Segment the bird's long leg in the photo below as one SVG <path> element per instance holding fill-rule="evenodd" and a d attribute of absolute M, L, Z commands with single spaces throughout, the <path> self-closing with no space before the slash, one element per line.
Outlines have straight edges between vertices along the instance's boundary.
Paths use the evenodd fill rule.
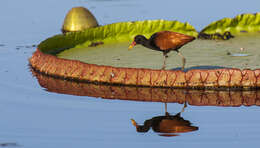
<path fill-rule="evenodd" d="M 187 106 L 187 102 L 185 100 L 184 105 L 181 111 L 182 112 L 184 112 L 184 110 Z"/>
<path fill-rule="evenodd" d="M 165 114 L 167 114 L 167 102 L 164 102 L 165 108 Z"/>
<path fill-rule="evenodd" d="M 165 70 L 166 64 L 166 58 L 168 57 L 167 54 L 168 53 L 163 52 L 164 60 L 162 68 L 162 70 Z"/>
<path fill-rule="evenodd" d="M 186 60 L 184 56 L 178 51 L 177 50 L 178 55 L 182 58 L 182 62 L 183 66 L 182 64 L 182 69 L 183 71 L 186 63 Z"/>

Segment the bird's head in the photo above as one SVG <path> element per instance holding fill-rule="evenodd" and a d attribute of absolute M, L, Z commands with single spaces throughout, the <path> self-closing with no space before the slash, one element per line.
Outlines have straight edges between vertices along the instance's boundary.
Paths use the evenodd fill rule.
<path fill-rule="evenodd" d="M 151 125 L 150 125 L 150 121 L 149 119 L 147 123 L 146 121 L 144 125 L 138 125 L 134 119 L 131 119 L 132 124 L 136 127 L 137 132 L 143 132 L 141 133 L 149 131 Z M 148 122 L 149 124 L 147 124 Z"/>
<path fill-rule="evenodd" d="M 136 35 L 133 42 L 131 44 L 128 49 L 129 50 L 131 50 L 135 45 L 144 43 L 147 39 L 142 35 Z"/>

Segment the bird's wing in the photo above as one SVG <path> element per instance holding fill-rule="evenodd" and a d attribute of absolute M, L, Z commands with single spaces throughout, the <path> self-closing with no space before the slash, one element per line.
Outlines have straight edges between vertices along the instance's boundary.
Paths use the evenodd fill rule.
<path fill-rule="evenodd" d="M 191 41 L 195 39 L 194 37 L 186 35 L 179 33 L 167 31 L 161 31 L 156 34 L 156 38 L 154 40 L 155 45 L 161 49 L 162 50 L 173 49 L 178 48 Z"/>

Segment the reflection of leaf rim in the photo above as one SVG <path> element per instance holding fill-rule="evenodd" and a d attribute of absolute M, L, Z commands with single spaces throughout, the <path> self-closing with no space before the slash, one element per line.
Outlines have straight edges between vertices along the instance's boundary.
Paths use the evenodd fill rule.
<path fill-rule="evenodd" d="M 220 33 L 222 34 L 227 31 L 231 32 L 233 34 L 237 34 L 241 32 L 256 32 L 260 31 L 260 13 L 256 13 L 254 14 L 240 14 L 233 18 L 224 18 L 220 20 L 213 22 L 204 28 L 201 32 L 209 34 Z"/>
<path fill-rule="evenodd" d="M 196 37 L 198 34 L 194 27 L 187 23 L 182 23 L 178 21 L 156 20 L 144 20 L 146 21 L 127 22 L 123 22 L 111 24 L 94 28 L 87 29 L 83 31 L 79 32 L 72 32 L 65 35 L 57 35 L 47 39 L 38 45 L 38 49 L 45 53 L 54 54 L 59 52 L 64 49 L 71 48 L 77 46 L 83 46 L 87 47 L 89 45 L 93 42 L 101 41 L 105 43 L 110 43 L 126 41 L 131 41 L 136 34 L 142 34 L 148 37 L 154 33 L 160 31 L 164 30 L 168 30 L 182 33 Z"/>
<path fill-rule="evenodd" d="M 62 79 L 49 77 L 48 75 L 42 74 L 35 70 L 31 69 L 32 74 L 37 78 L 39 84 L 48 91 L 62 94 L 66 94 L 80 96 L 88 96 L 97 98 L 110 99 L 114 100 L 114 99 L 134 101 L 153 102 L 176 103 L 182 104 L 186 101 L 190 106 L 221 106 L 223 107 L 260 106 L 258 94 L 259 94 L 259 90 L 245 90 L 228 90 L 230 91 L 216 89 L 210 90 L 171 89 L 166 88 L 146 87 L 130 86 L 118 85 L 100 84 L 80 82 L 66 81 Z M 213 101 L 208 101 L 212 99 Z"/>

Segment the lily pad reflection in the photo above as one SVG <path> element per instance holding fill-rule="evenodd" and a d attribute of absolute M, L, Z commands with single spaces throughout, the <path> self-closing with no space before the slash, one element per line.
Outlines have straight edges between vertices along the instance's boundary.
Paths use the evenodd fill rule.
<path fill-rule="evenodd" d="M 134 101 L 158 102 L 177 103 L 182 104 L 186 102 L 190 105 L 199 106 L 230 106 L 234 107 L 245 106 L 251 106 L 253 105 L 260 106 L 260 90 L 249 90 L 245 91 L 235 90 L 204 90 L 182 89 L 160 88 L 146 87 L 142 87 L 111 85 L 105 85 L 90 83 L 83 83 L 68 81 L 47 76 L 36 72 L 32 70 L 33 75 L 36 77 L 40 85 L 48 91 L 57 93 L 74 95 L 79 96 L 89 96 L 98 98 L 109 99 L 129 100 Z"/>

